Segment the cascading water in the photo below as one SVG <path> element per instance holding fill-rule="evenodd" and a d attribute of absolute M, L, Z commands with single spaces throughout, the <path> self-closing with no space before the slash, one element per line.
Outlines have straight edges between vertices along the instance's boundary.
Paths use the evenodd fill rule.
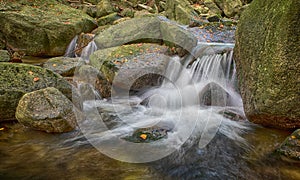
<path fill-rule="evenodd" d="M 75 50 L 77 45 L 78 35 L 76 35 L 69 44 L 66 51 L 64 56 L 67 57 L 76 57 L 76 55 Z"/>
<path fill-rule="evenodd" d="M 234 63 L 232 60 L 232 51 L 233 45 L 214 44 L 211 46 L 208 44 L 200 44 L 196 51 L 197 57 L 195 61 L 189 57 L 190 62 L 186 62 L 185 65 L 181 65 L 182 60 L 178 57 L 174 57 L 170 58 L 169 64 L 164 75 L 165 79 L 160 87 L 149 90 L 139 96 L 133 96 L 126 98 L 121 97 L 117 95 L 113 96 L 111 101 L 103 100 L 89 100 L 84 102 L 84 111 L 86 118 L 78 123 L 87 140 L 103 153 L 115 159 L 128 162 L 147 162 L 160 159 L 179 149 L 182 145 L 188 143 L 190 147 L 197 142 L 200 148 L 204 148 L 214 137 L 218 132 L 239 143 L 244 143 L 244 139 L 240 137 L 241 131 L 248 129 L 240 122 L 236 122 L 229 119 L 224 115 L 227 111 L 240 117 L 244 117 L 241 98 L 235 89 L 235 76 Z M 124 138 L 140 128 L 151 128 L 156 127 L 163 129 L 168 129 L 168 137 L 150 143 L 137 143 L 127 142 Z M 108 124 L 116 124 L 113 126 L 108 128 Z"/>
<path fill-rule="evenodd" d="M 93 39 L 91 42 L 90 41 L 86 47 L 85 46 L 81 53 L 81 56 L 80 57 L 88 63 L 89 61 L 89 56 L 98 49 L 98 48 L 95 42 L 94 41 Z"/>
<path fill-rule="evenodd" d="M 79 55 L 75 52 L 80 49 L 83 48 L 80 54 L 80 57 L 88 63 L 89 61 L 89 56 L 98 49 L 98 48 L 94 40 L 90 41 L 85 47 L 78 47 L 77 40 L 78 42 L 78 35 L 76 35 L 69 44 L 64 56 L 67 57 L 76 57 Z M 95 35 L 91 36 L 94 37 L 94 36 Z"/>

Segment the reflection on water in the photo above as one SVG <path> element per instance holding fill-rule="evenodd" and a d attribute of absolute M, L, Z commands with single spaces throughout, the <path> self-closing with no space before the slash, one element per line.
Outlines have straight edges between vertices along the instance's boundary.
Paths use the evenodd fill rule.
<path fill-rule="evenodd" d="M 254 148 L 251 150 L 245 151 L 233 142 L 222 136 L 216 136 L 212 142 L 204 149 L 199 149 L 195 146 L 187 149 L 184 145 L 181 149 L 165 158 L 152 163 L 142 164 L 133 164 L 120 162 L 107 157 L 99 152 L 92 146 L 81 136 L 79 130 L 64 134 L 49 134 L 29 129 L 24 127 L 17 123 L 1 123 L 1 127 L 0 136 L 0 179 L 22 178 L 27 179 L 53 179 L 57 178 L 62 179 L 200 179 L 250 179 L 300 179 L 299 165 L 285 163 L 272 153 L 276 147 L 280 144 L 288 134 L 288 132 L 263 128 L 256 128 L 244 136 Z"/>

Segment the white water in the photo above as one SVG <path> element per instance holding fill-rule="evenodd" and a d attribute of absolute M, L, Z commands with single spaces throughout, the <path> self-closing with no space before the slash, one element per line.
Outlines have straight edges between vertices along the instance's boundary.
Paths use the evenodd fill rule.
<path fill-rule="evenodd" d="M 88 45 L 84 47 L 79 55 L 76 53 L 76 49 L 78 48 L 82 48 L 83 47 L 78 47 L 78 42 L 77 44 L 78 39 L 78 35 L 76 35 L 69 44 L 64 56 L 67 57 L 76 57 L 80 55 L 81 58 L 87 62 L 85 63 L 89 63 L 89 56 L 98 49 L 97 45 L 96 44 L 93 40 L 87 44 Z"/>
<path fill-rule="evenodd" d="M 89 63 L 89 56 L 98 49 L 98 48 L 95 42 L 94 41 L 93 39 L 90 43 L 89 41 L 89 44 L 85 47 L 84 48 L 81 53 L 81 58 L 87 62 L 85 63 Z"/>
<path fill-rule="evenodd" d="M 67 57 L 76 57 L 76 55 L 75 50 L 77 45 L 78 35 L 76 35 L 69 44 L 66 51 L 64 56 Z"/>
<path fill-rule="evenodd" d="M 238 114 L 240 116 L 244 118 L 242 102 L 240 96 L 235 89 L 235 76 L 234 63 L 232 60 L 232 46 L 215 44 L 213 46 L 217 47 L 217 52 L 212 46 L 201 44 L 201 48 L 197 48 L 202 52 L 196 52 L 198 58 L 191 64 L 187 61 L 184 66 L 179 61 L 183 61 L 177 57 L 171 58 L 165 74 L 165 79 L 161 86 L 157 88 L 148 90 L 142 95 L 138 97 L 120 97 L 116 95 L 112 97 L 112 101 L 102 100 L 88 100 L 84 102 L 84 108 L 86 118 L 79 122 L 79 125 L 86 138 L 97 148 L 103 153 L 111 157 L 122 161 L 131 162 L 147 162 L 156 160 L 164 157 L 179 149 L 185 142 L 189 147 L 198 142 L 200 148 L 204 148 L 214 137 L 218 133 L 222 134 L 238 143 L 244 143 L 243 139 L 240 135 L 247 127 L 242 123 L 233 121 L 223 116 L 223 113 L 229 110 Z M 171 129 L 167 138 L 151 143 L 133 143 L 127 142 L 121 138 L 132 134 L 135 129 L 142 128 L 151 127 L 156 126 L 163 128 Z M 103 118 L 103 114 L 110 117 L 107 119 Z M 108 127 L 108 124 L 114 124 L 114 127 Z"/>

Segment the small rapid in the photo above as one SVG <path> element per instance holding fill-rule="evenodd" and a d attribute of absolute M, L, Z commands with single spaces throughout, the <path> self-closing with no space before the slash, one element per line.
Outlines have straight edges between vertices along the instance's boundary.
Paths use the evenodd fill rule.
<path fill-rule="evenodd" d="M 96 94 L 94 95 L 95 99 L 89 99 L 83 102 L 83 107 L 85 118 L 79 121 L 79 127 L 89 142 L 101 152 L 115 159 L 127 162 L 144 163 L 161 159 L 180 149 L 182 145 L 188 143 L 190 147 L 197 143 L 199 148 L 203 148 L 210 143 L 217 133 L 221 134 L 241 145 L 246 146 L 246 141 L 240 136 L 249 128 L 246 124 L 241 98 L 236 87 L 236 78 L 234 61 L 232 59 L 232 53 L 233 44 L 212 44 L 199 44 L 193 55 L 197 54 L 197 56 L 180 58 L 176 56 L 170 57 L 168 66 L 164 75 L 164 80 L 160 87 L 154 87 L 137 95 L 123 97 L 118 94 L 113 95 L 110 100 L 102 99 Z M 142 128 L 153 128 L 166 129 L 168 132 L 167 137 L 150 143 L 134 143 L 126 141 L 125 137 L 134 134 L 134 132 Z M 238 121 L 234 121 L 225 113 L 240 117 Z"/>

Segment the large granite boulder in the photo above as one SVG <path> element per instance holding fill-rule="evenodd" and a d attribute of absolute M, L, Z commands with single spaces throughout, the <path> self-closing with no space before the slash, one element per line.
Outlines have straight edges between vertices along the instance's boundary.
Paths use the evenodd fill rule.
<path fill-rule="evenodd" d="M 197 44 L 197 38 L 194 36 L 184 28 L 171 21 L 170 21 L 163 17 L 159 16 L 153 17 L 144 17 L 136 18 L 122 22 L 116 25 L 112 26 L 96 35 L 94 40 L 100 50 L 101 49 L 123 45 L 128 43 L 145 42 L 157 42 L 162 41 L 171 42 L 185 49 L 186 50 L 191 51 Z"/>
<path fill-rule="evenodd" d="M 24 95 L 20 100 L 16 110 L 16 117 L 20 123 L 24 125 L 38 130 L 45 131 L 49 133 L 51 132 L 58 133 L 67 132 L 73 130 L 76 126 L 76 117 L 74 112 L 75 108 L 73 106 L 72 102 L 57 89 L 53 87 L 49 87 L 47 88 L 31 92 Z"/>
<path fill-rule="evenodd" d="M 25 64 L 5 63 L 0 63 L 0 121 L 7 120 L 11 120 L 15 119 L 15 112 L 19 101 L 24 94 L 30 92 L 48 87 L 54 87 L 61 91 L 63 94 L 71 100 L 72 98 L 72 87 L 64 78 L 57 74 L 47 69 L 44 69 L 40 67 Z"/>
<path fill-rule="evenodd" d="M 6 42 L 6 46 L 14 51 L 21 52 L 26 55 L 35 56 L 58 56 L 63 55 L 69 43 L 76 34 L 80 34 L 80 32 L 91 32 L 96 26 L 96 22 L 86 14 L 79 10 L 57 3 L 57 1 L 49 0 L 51 1 L 36 1 L 33 3 L 21 4 L 15 3 L 1 3 L 0 8 L 0 32 L 2 35 L 0 41 Z"/>
<path fill-rule="evenodd" d="M 300 93 L 299 95 L 300 85 L 299 81 L 300 73 L 299 53 L 300 51 L 300 30 L 299 26 L 300 20 L 300 0 L 266 0 L 264 1 L 254 0 L 250 5 L 243 13 L 237 28 L 236 37 L 236 45 L 234 51 L 234 55 L 236 62 L 240 89 L 244 105 L 246 115 L 250 121 L 267 126 L 271 126 L 279 128 L 300 128 Z"/>

